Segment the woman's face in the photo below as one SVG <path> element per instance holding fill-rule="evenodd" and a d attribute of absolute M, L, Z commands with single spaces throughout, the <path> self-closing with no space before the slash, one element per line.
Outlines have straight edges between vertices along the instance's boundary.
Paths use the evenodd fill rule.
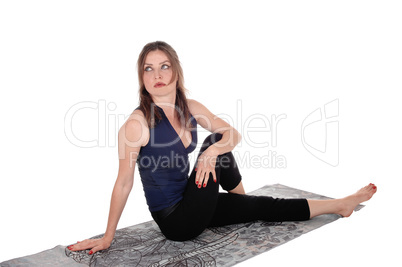
<path fill-rule="evenodd" d="M 175 94 L 177 78 L 171 83 L 173 72 L 171 63 L 165 53 L 159 50 L 148 52 L 145 60 L 143 78 L 144 84 L 146 89 L 153 97 L 164 96 L 171 94 Z"/>

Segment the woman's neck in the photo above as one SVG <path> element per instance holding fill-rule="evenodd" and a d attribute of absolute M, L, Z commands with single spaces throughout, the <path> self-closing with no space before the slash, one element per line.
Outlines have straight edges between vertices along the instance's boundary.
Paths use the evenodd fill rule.
<path fill-rule="evenodd" d="M 174 118 L 176 113 L 176 107 L 175 105 L 176 95 L 172 96 L 154 97 L 152 97 L 154 102 L 158 107 L 162 108 L 166 116 Z"/>

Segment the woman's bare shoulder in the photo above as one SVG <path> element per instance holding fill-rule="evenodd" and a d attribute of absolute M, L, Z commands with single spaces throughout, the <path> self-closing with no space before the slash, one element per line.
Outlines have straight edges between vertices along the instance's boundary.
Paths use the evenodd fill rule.
<path fill-rule="evenodd" d="M 130 140 L 131 142 L 135 141 L 138 145 L 143 146 L 147 144 L 149 137 L 149 129 L 144 115 L 142 111 L 138 109 L 134 111 L 133 111 L 122 126 L 121 127 L 119 131 L 119 135 L 120 135 L 126 139 Z"/>
<path fill-rule="evenodd" d="M 210 114 L 210 112 L 204 105 L 197 101 L 193 99 L 188 99 L 188 106 L 191 113 L 191 114 L 196 115 L 203 115 Z"/>
<path fill-rule="evenodd" d="M 203 110 L 207 108 L 204 105 L 197 101 L 193 99 L 189 99 L 187 100 L 189 109 L 192 114 L 197 114 L 202 113 Z"/>

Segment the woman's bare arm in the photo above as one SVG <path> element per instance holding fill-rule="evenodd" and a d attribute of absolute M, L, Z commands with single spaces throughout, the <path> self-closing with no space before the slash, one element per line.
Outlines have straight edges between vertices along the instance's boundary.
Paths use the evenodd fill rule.
<path fill-rule="evenodd" d="M 112 194 L 109 214 L 107 226 L 105 234 L 101 239 L 88 239 L 69 247 L 70 250 L 75 251 L 89 249 L 91 249 L 89 253 L 91 254 L 109 247 L 114 237 L 118 223 L 132 188 L 134 180 L 134 173 L 136 161 L 141 147 L 147 143 L 149 138 L 149 132 L 144 119 L 136 110 L 133 114 L 119 130 L 119 145 L 118 149 L 119 153 L 119 170 Z"/>
<path fill-rule="evenodd" d="M 199 125 L 213 133 L 218 133 L 222 134 L 222 139 L 207 148 L 198 159 L 196 171 L 197 171 L 195 181 L 199 188 L 203 186 L 205 187 L 209 178 L 209 174 L 212 174 L 214 180 L 216 183 L 216 175 L 215 170 L 216 160 L 219 155 L 232 151 L 235 146 L 241 141 L 241 136 L 239 132 L 229 124 L 209 111 L 204 105 L 194 100 L 188 100 L 189 109 Z"/>
<path fill-rule="evenodd" d="M 224 120 L 215 115 L 210 111 L 203 105 L 197 101 L 188 99 L 188 103 L 190 111 L 197 121 L 199 125 L 213 133 L 222 133 L 222 139 L 218 142 L 214 144 L 214 146 L 218 154 L 218 155 L 226 153 L 233 150 L 236 145 L 241 141 L 241 136 L 239 132 Z"/>

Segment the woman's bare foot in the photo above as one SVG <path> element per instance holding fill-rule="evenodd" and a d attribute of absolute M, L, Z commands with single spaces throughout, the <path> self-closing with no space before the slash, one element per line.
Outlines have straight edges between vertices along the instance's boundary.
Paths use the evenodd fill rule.
<path fill-rule="evenodd" d="M 373 184 L 370 184 L 353 194 L 344 198 L 339 199 L 319 200 L 307 200 L 309 205 L 310 213 L 310 218 L 316 217 L 316 216 L 324 214 L 338 214 L 344 217 L 349 217 L 352 213 L 356 206 L 365 201 L 369 200 L 377 191 L 377 187 Z"/>
<path fill-rule="evenodd" d="M 370 183 L 370 184 L 362 188 L 355 193 L 351 195 L 341 199 L 339 199 L 340 207 L 339 205 L 339 210 L 338 214 L 344 217 L 349 217 L 353 212 L 357 205 L 370 199 L 376 193 L 377 189 L 375 185 Z"/>

